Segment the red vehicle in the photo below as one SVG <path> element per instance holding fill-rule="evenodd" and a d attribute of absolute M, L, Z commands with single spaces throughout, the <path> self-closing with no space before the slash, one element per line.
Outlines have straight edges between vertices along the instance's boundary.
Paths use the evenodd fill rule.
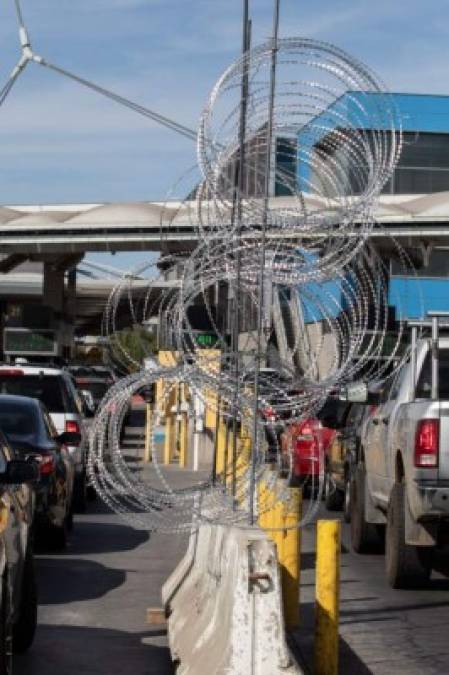
<path fill-rule="evenodd" d="M 334 439 L 336 430 L 325 425 L 324 421 L 329 417 L 341 416 L 348 404 L 330 398 L 316 418 L 311 417 L 301 421 L 290 424 L 281 436 L 281 448 L 287 459 L 289 467 L 291 463 L 291 477 L 294 484 L 303 485 L 307 484 L 318 488 L 320 471 L 324 472 L 324 458 Z"/>
<path fill-rule="evenodd" d="M 282 435 L 281 439 L 282 447 L 282 452 L 288 456 L 291 463 L 292 483 L 302 485 L 308 480 L 317 486 L 321 467 L 320 458 L 320 452 L 324 455 L 334 438 L 336 430 L 324 427 L 317 418 L 308 418 L 300 422 L 291 424 Z"/>

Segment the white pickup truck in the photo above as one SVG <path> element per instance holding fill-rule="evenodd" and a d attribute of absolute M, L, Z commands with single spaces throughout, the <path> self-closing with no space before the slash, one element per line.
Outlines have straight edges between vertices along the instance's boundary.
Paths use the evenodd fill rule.
<path fill-rule="evenodd" d="M 385 535 L 386 574 L 392 588 L 402 588 L 418 586 L 427 580 L 431 573 L 434 548 L 448 540 L 449 532 L 449 337 L 439 337 L 439 318 L 435 316 L 427 323 L 432 329 L 431 337 L 417 337 L 417 326 L 412 327 L 412 344 L 408 358 L 397 374 L 382 392 L 365 402 L 378 405 L 366 426 L 351 486 L 351 537 L 353 548 L 360 554 L 381 543 Z"/>

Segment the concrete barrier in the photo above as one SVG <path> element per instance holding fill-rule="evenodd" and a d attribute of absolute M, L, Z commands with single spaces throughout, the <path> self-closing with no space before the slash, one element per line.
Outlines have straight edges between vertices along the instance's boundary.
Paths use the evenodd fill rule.
<path fill-rule="evenodd" d="M 177 675 L 199 675 L 203 673 L 210 675 L 295 675 L 302 672 L 290 653 L 286 644 L 283 615 L 281 582 L 275 546 L 260 528 L 244 528 L 202 525 L 191 535 L 187 554 L 162 588 L 162 597 L 168 619 L 169 643 L 173 660 L 178 664 Z"/>

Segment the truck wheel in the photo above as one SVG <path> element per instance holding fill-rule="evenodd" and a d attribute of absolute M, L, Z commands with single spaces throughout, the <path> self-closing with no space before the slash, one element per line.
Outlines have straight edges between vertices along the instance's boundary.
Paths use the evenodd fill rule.
<path fill-rule="evenodd" d="M 0 675 L 12 675 L 13 668 L 12 659 L 12 631 L 10 594 L 8 586 L 9 582 L 6 572 L 2 580 L 1 606 L 0 609 Z"/>
<path fill-rule="evenodd" d="M 405 544 L 405 501 L 406 497 L 403 483 L 396 483 L 393 488 L 390 497 L 387 515 L 386 540 L 386 573 L 388 581 L 392 588 L 398 589 L 403 588 L 412 588 L 422 586 L 430 577 L 432 566 L 433 547 L 422 547 Z"/>
<path fill-rule="evenodd" d="M 37 623 L 37 594 L 35 572 L 33 557 L 31 551 L 26 554 L 22 575 L 22 582 L 21 595 L 18 619 L 13 628 L 13 651 L 16 653 L 22 653 L 29 649 L 33 642 Z"/>
<path fill-rule="evenodd" d="M 343 512 L 344 520 L 347 524 L 351 522 L 351 477 L 349 473 L 345 477 L 345 481 L 343 503 Z"/>
<path fill-rule="evenodd" d="M 73 504 L 74 511 L 80 513 L 85 513 L 87 506 L 87 484 L 86 475 L 84 471 L 82 474 L 75 477 L 74 485 Z"/>
<path fill-rule="evenodd" d="M 62 551 L 67 547 L 68 539 L 68 533 L 67 516 L 61 526 L 51 526 L 49 529 L 49 534 L 50 544 L 53 549 L 57 551 Z"/>
<path fill-rule="evenodd" d="M 332 511 L 341 511 L 343 506 L 343 493 L 339 490 L 337 488 L 328 471 L 327 470 L 325 474 L 324 497 L 325 505 L 327 510 Z"/>
<path fill-rule="evenodd" d="M 350 486 L 351 504 L 350 508 L 351 512 L 351 543 L 354 550 L 358 553 L 365 553 L 377 551 L 381 548 L 382 542 L 380 537 L 378 528 L 375 524 L 367 523 L 365 517 L 365 500 L 366 478 L 365 468 L 363 464 L 359 464 L 356 469 Z"/>

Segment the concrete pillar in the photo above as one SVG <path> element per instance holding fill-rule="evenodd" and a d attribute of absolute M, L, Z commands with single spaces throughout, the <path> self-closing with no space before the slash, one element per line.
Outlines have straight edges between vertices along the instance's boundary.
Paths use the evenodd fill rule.
<path fill-rule="evenodd" d="M 44 267 L 43 296 L 43 304 L 53 309 L 56 313 L 60 313 L 62 315 L 64 308 L 64 270 L 56 267 L 53 263 L 45 262 Z"/>
<path fill-rule="evenodd" d="M 67 342 L 69 349 L 71 358 L 75 358 L 75 343 L 74 339 L 76 316 L 76 282 L 77 280 L 76 267 L 72 267 L 67 274 L 67 284 L 65 304 L 65 315 Z"/>

